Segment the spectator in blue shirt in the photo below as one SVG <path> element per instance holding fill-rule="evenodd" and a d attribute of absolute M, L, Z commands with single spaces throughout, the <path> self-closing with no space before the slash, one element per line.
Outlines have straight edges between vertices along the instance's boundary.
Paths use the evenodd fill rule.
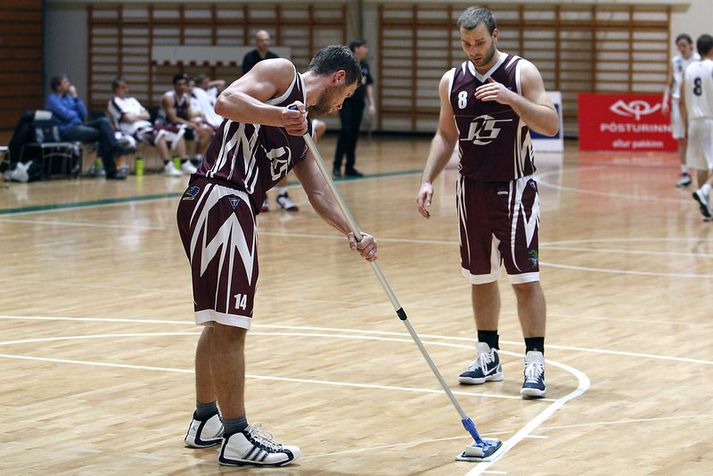
<path fill-rule="evenodd" d="M 124 151 L 114 136 L 114 130 L 105 116 L 85 123 L 88 116 L 87 108 L 81 99 L 77 97 L 77 92 L 64 73 L 51 78 L 51 88 L 53 92 L 48 97 L 46 103 L 46 109 L 52 112 L 53 118 L 59 129 L 61 139 L 65 141 L 78 141 L 84 143 L 99 143 L 98 152 L 102 160 L 107 179 L 124 179 L 125 175 L 118 173 L 115 158 Z"/>

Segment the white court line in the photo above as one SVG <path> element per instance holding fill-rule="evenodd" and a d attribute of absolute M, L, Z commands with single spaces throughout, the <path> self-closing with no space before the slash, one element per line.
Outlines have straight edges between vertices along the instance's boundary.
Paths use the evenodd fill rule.
<path fill-rule="evenodd" d="M 557 268 L 600 273 L 633 275 L 642 276 L 659 277 L 692 279 L 703 278 L 708 279 L 713 278 L 713 274 L 674 273 L 661 273 L 638 271 L 633 271 L 616 269 L 598 268 L 570 265 L 552 263 L 540 261 L 540 266 Z"/>
<path fill-rule="evenodd" d="M 303 379 L 246 374 L 246 379 L 323 385 L 378 390 L 398 391 L 414 393 L 435 394 L 441 394 L 445 395 L 445 391 L 432 389 L 394 386 L 333 381 L 316 379 Z M 130 364 L 117 364 L 113 363 L 44 357 L 29 356 L 13 354 L 0 354 L 0 358 L 33 361 L 69 364 L 90 366 L 115 368 L 193 374 L 194 369 L 187 369 L 153 366 L 146 366 Z M 521 397 L 490 394 L 470 393 L 453 391 L 455 395 L 466 397 L 493 398 L 503 398 L 521 400 Z M 125 337 L 128 335 L 116 335 L 112 337 Z M 0 341 L 0 345 L 6 344 Z"/>
<path fill-rule="evenodd" d="M 621 254 L 646 255 L 665 256 L 682 256 L 700 258 L 713 258 L 713 254 L 687 252 L 665 251 L 644 250 L 626 249 L 597 248 L 564 247 L 560 246 L 543 245 L 539 247 L 542 249 L 560 251 L 583 252 Z"/>
<path fill-rule="evenodd" d="M 713 415 L 707 414 L 702 414 L 698 415 L 675 416 L 665 417 L 648 418 L 630 419 L 625 419 L 613 421 L 594 422 L 578 424 L 564 425 L 546 426 L 541 429 L 542 432 L 547 432 L 551 430 L 567 429 L 584 427 L 616 425 L 624 424 L 639 423 L 666 421 L 692 419 L 698 420 L 705 419 L 703 420 L 713 419 Z"/>
<path fill-rule="evenodd" d="M 141 230 L 161 230 L 159 231 L 173 230 L 173 228 L 145 225 L 128 225 L 105 223 L 97 223 L 74 221 L 40 220 L 33 220 L 9 218 L 14 215 L 9 215 L 6 217 L 0 216 L 0 223 L 15 223 L 28 224 L 73 227 L 82 227 L 101 228 L 118 229 Z"/>
<path fill-rule="evenodd" d="M 0 342 L 0 346 L 33 343 L 53 342 L 67 340 L 84 340 L 110 338 L 140 337 L 179 336 L 198 336 L 201 332 L 168 332 L 164 333 L 136 333 L 104 334 L 53 337 L 18 340 Z M 250 375 L 246 377 L 251 379 L 281 381 L 362 388 L 388 390 L 395 390 L 407 392 L 445 394 L 442 389 L 433 389 L 339 382 L 313 379 L 303 379 Z M 84 365 L 90 365 L 120 368 L 182 372 L 192 373 L 193 370 L 176 369 L 128 364 L 119 364 L 29 356 L 10 354 L 0 354 L 0 358 L 43 361 Z M 405 343 L 414 343 L 408 339 L 402 339 L 384 338 L 372 336 L 294 333 L 264 332 L 250 332 L 254 335 L 269 336 L 303 337 L 319 337 L 354 340 L 372 340 Z M 522 400 L 519 396 L 452 391 L 456 395 L 470 397 L 477 397 Z M 424 344 L 447 347 L 464 347 L 470 349 L 470 347 L 456 344 L 424 342 Z M 539 401 L 555 401 L 552 399 L 540 399 Z"/>
<path fill-rule="evenodd" d="M 590 385 L 588 377 L 580 371 L 570 366 L 546 358 L 546 364 L 562 369 L 576 377 L 578 381 L 578 387 L 572 392 L 550 403 L 544 410 L 507 440 L 499 451 L 497 456 L 492 462 L 482 463 L 467 474 L 480 474 L 501 458 L 511 449 L 538 427 L 567 402 L 586 392 Z M 136 368 L 152 370 L 150 366 L 135 366 L 128 364 L 117 364 L 26 356 L 21 356 L 9 354 L 0 354 L 0 358 L 42 361 L 111 367 L 130 368 Z M 46 339 L 45 341 L 68 340 L 74 338 L 80 339 L 114 337 L 138 336 L 135 334 L 103 334 L 91 336 L 74 336 L 33 339 L 26 339 L 24 343 L 36 343 Z M 343 386 L 354 386 L 354 384 L 315 380 L 309 380 L 274 377 L 246 375 L 246 378 L 252 378 L 266 380 L 277 380 L 304 383 L 312 383 Z M 429 344 L 450 347 L 471 349 L 469 345 L 430 342 Z M 354 336 L 323 335 L 330 338 L 341 338 L 362 339 L 367 336 L 352 335 Z M 424 393 L 445 393 L 441 390 L 421 389 L 407 389 L 413 391 Z M 186 373 L 191 373 L 191 370 L 181 369 L 170 369 L 161 367 L 158 370 Z M 372 388 L 383 388 L 383 386 L 375 386 L 363 384 L 355 384 L 361 387 Z M 520 354 L 505 351 L 501 351 L 502 354 L 520 357 Z M 387 339 L 391 341 L 401 341 L 411 343 L 409 339 Z M 292 334 L 304 336 L 318 336 L 315 334 Z M 369 335 L 368 339 L 384 340 Z M 402 390 L 397 387 L 385 388 L 389 390 L 395 389 Z M 195 335 L 199 333 L 182 333 L 188 335 Z M 5 342 L 0 342 L 0 345 L 10 345 Z M 169 335 L 176 335 L 179 333 L 165 333 Z M 461 391 L 453 394 L 462 395 Z M 263 335 L 273 335 L 273 333 L 266 333 Z M 464 396 L 474 396 L 474 394 L 468 394 Z M 550 398 L 541 400 L 552 401 Z M 149 336 L 156 336 L 154 332 Z M 21 341 L 12 341 L 13 344 Z"/>
<path fill-rule="evenodd" d="M 666 355 L 641 353 L 603 349 L 560 345 L 548 343 L 547 348 L 552 349 L 611 355 L 617 355 L 647 359 L 659 360 L 708 365 L 713 365 L 713 360 L 693 359 Z M 16 316 L 0 315 L 0 320 L 32 320 L 49 321 L 62 320 L 69 321 L 133 323 L 195 325 L 194 321 L 180 321 L 144 319 L 107 318 L 23 316 Z M 371 335 L 382 335 L 408 338 L 409 334 L 400 332 L 313 326 L 302 326 L 255 324 L 252 328 L 257 328 L 329 332 L 344 332 Z M 472 344 L 468 348 L 472 349 L 474 340 L 472 337 L 445 336 L 418 332 L 420 337 L 464 342 Z M 522 346 L 522 342 L 502 340 L 501 345 Z M 176 333 L 176 335 L 193 335 L 193 333 Z M 434 345 L 439 345 L 439 343 L 428 342 Z M 407 338 L 402 341 L 411 342 Z M 137 335 L 150 335 L 146 333 Z"/>
<path fill-rule="evenodd" d="M 693 204 L 692 199 L 681 199 L 665 198 L 658 196 L 636 195 L 627 194 L 612 192 L 605 192 L 593 190 L 589 190 L 555 184 L 545 181 L 544 177 L 566 174 L 566 173 L 579 172 L 590 170 L 604 169 L 605 167 L 596 166 L 594 167 L 579 167 L 571 169 L 560 169 L 535 175 L 536 182 L 543 187 L 585 194 L 618 198 L 625 198 L 635 200 L 654 201 L 658 202 L 685 203 Z"/>
<path fill-rule="evenodd" d="M 563 406 L 567 402 L 584 394 L 589 388 L 591 383 L 588 377 L 582 372 L 577 369 L 570 366 L 546 359 L 546 364 L 558 367 L 570 373 L 576 377 L 578 381 L 578 387 L 572 392 L 563 397 L 558 399 L 550 405 L 507 440 L 503 444 L 501 448 L 492 461 L 479 463 L 478 465 L 466 474 L 466 476 L 472 476 L 483 474 L 487 469 L 505 456 L 507 452 L 514 448 L 517 444 L 534 431 L 545 421 Z M 519 354 L 501 351 L 503 353 L 519 356 Z"/>

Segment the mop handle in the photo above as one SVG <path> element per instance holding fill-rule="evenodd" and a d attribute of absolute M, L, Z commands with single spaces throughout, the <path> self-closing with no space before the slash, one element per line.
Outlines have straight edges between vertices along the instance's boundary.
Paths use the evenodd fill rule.
<path fill-rule="evenodd" d="M 441 374 L 422 343 L 421 340 L 409 321 L 395 294 L 391 288 L 378 263 L 375 260 L 370 262 L 372 268 L 393 306 L 400 320 L 403 322 L 417 346 L 444 390 L 459 414 L 462 421 L 469 419 L 443 378 Z M 358 242 L 362 240 L 363 236 L 353 216 L 343 200 L 334 183 L 326 167 L 319 151 L 310 134 L 306 132 L 303 137 L 306 144 L 311 153 L 314 160 L 344 216 L 350 229 Z"/>

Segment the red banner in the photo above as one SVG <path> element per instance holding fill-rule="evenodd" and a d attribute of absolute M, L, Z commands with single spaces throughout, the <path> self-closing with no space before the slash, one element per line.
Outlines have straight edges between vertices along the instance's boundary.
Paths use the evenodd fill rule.
<path fill-rule="evenodd" d="M 663 115 L 660 94 L 634 94 L 622 93 L 606 94 L 582 93 L 578 95 L 579 141 L 580 150 L 648 151 L 677 151 L 677 142 L 672 136 L 669 114 Z"/>

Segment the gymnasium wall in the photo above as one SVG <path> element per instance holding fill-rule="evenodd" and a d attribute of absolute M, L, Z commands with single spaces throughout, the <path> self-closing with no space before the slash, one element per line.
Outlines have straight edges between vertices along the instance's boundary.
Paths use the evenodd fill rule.
<path fill-rule="evenodd" d="M 87 3 L 97 6 L 116 5 L 113 1 L 97 1 L 45 0 L 45 76 L 43 82 L 46 89 L 49 76 L 59 71 L 66 72 L 77 86 L 80 94 L 87 99 L 89 71 L 87 59 L 88 18 Z M 617 2 L 617 7 L 626 9 L 631 3 L 637 11 L 651 6 L 659 10 L 671 7 L 669 32 L 661 31 L 649 38 L 650 33 L 642 34 L 643 41 L 651 43 L 648 47 L 657 48 L 659 55 L 649 54 L 656 59 L 651 65 L 640 65 L 655 70 L 644 74 L 644 81 L 638 84 L 618 79 L 619 86 L 603 85 L 596 90 L 624 90 L 630 88 L 662 91 L 666 76 L 664 64 L 673 51 L 670 39 L 680 32 L 685 31 L 695 38 L 710 27 L 706 20 L 713 18 L 713 3 L 708 0 L 682 1 L 678 0 L 662 1 L 645 1 Z M 358 36 L 359 26 L 363 26 L 363 35 L 371 45 L 370 62 L 375 77 L 382 77 L 375 91 L 378 99 L 379 93 L 393 101 L 394 89 L 387 89 L 387 76 L 400 68 L 398 61 L 384 61 L 385 64 L 395 65 L 380 72 L 379 54 L 379 38 L 383 34 L 379 9 L 382 4 L 407 10 L 415 7 L 422 10 L 434 5 L 436 10 L 445 10 L 450 3 L 455 16 L 467 3 L 437 1 L 402 2 L 356 1 L 345 1 L 347 7 L 346 30 L 348 39 Z M 383 112 L 379 119 L 381 128 L 387 130 L 424 131 L 433 130 L 437 105 L 437 70 L 442 72 L 443 53 L 440 61 L 425 61 L 434 73 L 423 74 L 413 90 L 414 84 L 405 84 L 406 96 L 419 96 L 416 100 L 420 105 L 412 110 L 402 111 L 391 107 L 398 113 L 387 118 L 390 105 L 381 102 Z M 549 67 L 550 72 L 543 72 L 549 87 L 571 88 L 565 95 L 565 109 L 568 135 L 576 134 L 575 100 L 575 83 L 564 84 L 562 75 L 555 81 L 555 72 Z M 542 11 L 554 11 L 556 4 L 566 8 L 575 7 L 586 10 L 588 6 L 611 6 L 613 2 L 582 2 L 576 1 L 562 2 L 512 2 L 494 5 L 495 12 L 505 9 L 515 10 L 519 7 L 529 9 L 542 7 Z M 444 32 L 419 34 L 419 47 L 424 46 L 417 56 L 427 56 L 428 38 L 424 44 L 422 36 L 433 35 L 434 50 L 442 43 Z M 521 40 L 513 35 L 513 20 L 503 46 L 516 53 L 518 42 L 525 40 L 537 45 L 523 34 Z M 622 78 L 630 69 L 620 64 L 610 64 L 608 70 L 621 69 L 624 73 L 608 72 L 611 77 Z M 451 61 L 460 61 L 456 32 L 452 30 L 455 40 L 451 48 Z M 592 89 L 592 82 L 568 74 L 581 82 L 582 90 Z M 312 2 L 317 11 L 322 5 L 333 5 L 340 2 L 322 2 Z M 546 60 L 540 60 L 533 51 L 534 63 L 543 63 L 543 70 L 547 70 Z M 277 2 L 253 0 L 249 5 L 272 4 Z M 637 61 L 644 64 L 649 53 L 645 52 Z M 544 38 L 543 46 L 553 42 L 552 38 Z M 407 56 L 414 51 L 409 47 L 403 50 Z M 196 3 L 176 0 L 170 4 Z M 145 3 L 126 0 L 121 4 Z M 290 5 L 306 5 L 300 2 L 289 2 Z M 218 0 L 210 3 L 233 3 Z M 153 2 L 157 6 L 168 2 Z M 616 34 L 611 40 L 616 43 Z M 524 55 L 529 56 L 525 47 Z M 664 54 L 664 44 L 668 45 Z"/>
<path fill-rule="evenodd" d="M 1 0 L 0 5 L 0 129 L 10 129 L 15 126 L 23 110 L 41 106 L 42 102 L 42 8 L 42 0 Z"/>

